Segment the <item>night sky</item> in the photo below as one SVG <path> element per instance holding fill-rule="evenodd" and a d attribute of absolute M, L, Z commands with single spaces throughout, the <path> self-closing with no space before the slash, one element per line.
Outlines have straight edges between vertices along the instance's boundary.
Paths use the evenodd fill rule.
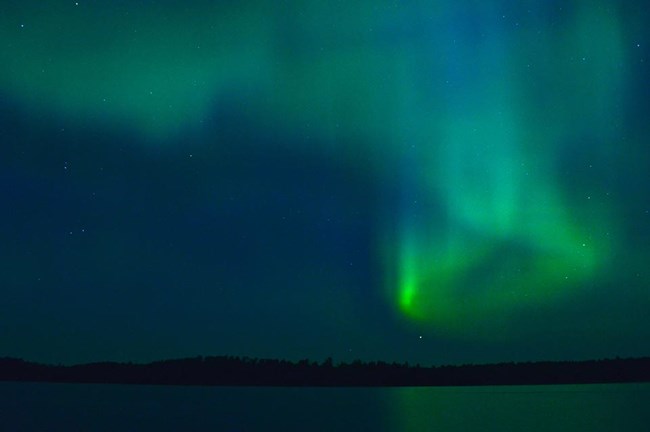
<path fill-rule="evenodd" d="M 3 0 L 0 13 L 0 354 L 47 362 L 138 361 L 200 355 L 237 355 L 295 359 L 380 360 L 428 364 L 640 356 L 650 354 L 650 11 L 647 3 L 609 0 L 557 1 L 361 1 Z"/>

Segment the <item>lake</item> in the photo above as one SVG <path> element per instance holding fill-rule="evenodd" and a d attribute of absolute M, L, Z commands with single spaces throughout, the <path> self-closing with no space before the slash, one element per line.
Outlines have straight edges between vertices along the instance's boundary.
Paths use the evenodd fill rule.
<path fill-rule="evenodd" d="M 650 384 L 471 387 L 423 388 L 291 388 L 195 387 L 103 385 L 0 382 L 0 431 L 172 431 L 210 430 L 215 431 L 474 431 L 649 431 L 650 427 Z"/>

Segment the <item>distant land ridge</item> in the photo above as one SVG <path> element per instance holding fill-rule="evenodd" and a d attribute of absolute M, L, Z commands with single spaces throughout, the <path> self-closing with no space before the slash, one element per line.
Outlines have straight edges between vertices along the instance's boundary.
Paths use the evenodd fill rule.
<path fill-rule="evenodd" d="M 128 363 L 106 362 L 72 365 L 47 365 L 8 357 L 0 358 L 0 381 L 161 385 L 244 386 L 372 386 L 468 386 L 570 384 L 644 382 L 650 382 L 650 357 L 639 358 L 580 361 L 554 361 L 471 365 L 473 364 L 426 367 L 395 363 L 355 361 L 351 363 L 340 363 L 335 365 L 331 358 L 319 363 L 308 360 L 290 361 L 227 356 L 205 357 L 200 357 L 157 361 L 149 363 Z"/>

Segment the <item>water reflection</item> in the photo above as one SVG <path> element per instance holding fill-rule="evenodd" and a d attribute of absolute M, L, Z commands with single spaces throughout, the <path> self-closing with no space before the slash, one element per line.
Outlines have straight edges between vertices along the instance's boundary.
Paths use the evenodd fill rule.
<path fill-rule="evenodd" d="M 635 431 L 645 430 L 650 422 L 650 416 L 646 408 L 650 402 L 650 384 L 627 384 L 621 385 L 522 386 L 518 387 L 419 388 L 398 388 L 392 390 L 394 430 L 407 431 L 502 431 L 506 430 L 537 431 L 612 431 L 616 430 Z"/>
<path fill-rule="evenodd" d="M 650 420 L 650 384 L 457 388 L 274 388 L 90 385 L 0 382 L 0 416 L 3 430 L 20 431 L 68 431 L 73 430 L 114 431 L 118 430 L 161 431 L 355 431 L 443 431 L 447 432 L 494 431 L 646 431 Z"/>

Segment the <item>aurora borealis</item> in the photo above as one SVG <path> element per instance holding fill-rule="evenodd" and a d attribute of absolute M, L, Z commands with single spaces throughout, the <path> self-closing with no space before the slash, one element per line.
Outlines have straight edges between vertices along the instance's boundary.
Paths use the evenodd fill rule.
<path fill-rule="evenodd" d="M 155 0 L 15 1 L 0 5 L 0 162 L 1 184 L 0 353 L 46 361 L 139 360 L 202 354 L 410 361 L 426 364 L 650 355 L 650 152 L 648 58 L 650 10 L 645 5 L 610 1 L 353 1 L 340 3 L 294 0 L 273 3 Z"/>

